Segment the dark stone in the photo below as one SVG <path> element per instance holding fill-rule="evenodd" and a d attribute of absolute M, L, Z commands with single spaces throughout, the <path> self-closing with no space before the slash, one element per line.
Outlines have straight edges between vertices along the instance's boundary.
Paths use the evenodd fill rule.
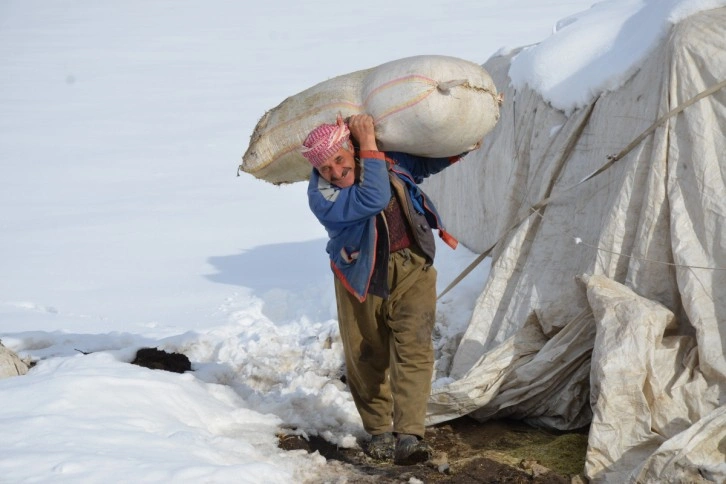
<path fill-rule="evenodd" d="M 142 348 L 137 351 L 135 359 L 130 363 L 152 369 L 159 369 L 179 373 L 183 373 L 191 370 L 191 364 L 189 359 L 184 354 L 176 353 L 171 353 L 154 348 Z"/>

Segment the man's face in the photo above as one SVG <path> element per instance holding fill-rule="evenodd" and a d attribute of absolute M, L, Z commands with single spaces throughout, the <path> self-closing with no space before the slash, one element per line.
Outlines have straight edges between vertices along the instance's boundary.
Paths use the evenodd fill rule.
<path fill-rule="evenodd" d="M 346 188 L 351 186 L 355 183 L 356 175 L 356 166 L 353 149 L 347 149 L 344 145 L 340 150 L 326 160 L 317 170 L 323 178 L 330 183 L 342 188 Z"/>

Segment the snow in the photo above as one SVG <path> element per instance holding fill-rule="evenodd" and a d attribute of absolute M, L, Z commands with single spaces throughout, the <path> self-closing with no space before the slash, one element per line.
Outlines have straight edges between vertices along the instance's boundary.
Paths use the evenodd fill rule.
<path fill-rule="evenodd" d="M 333 479 L 340 471 L 320 456 L 277 449 L 278 431 L 318 436 L 350 448 L 364 433 L 349 394 L 339 379 L 342 360 L 324 230 L 308 211 L 304 184 L 276 187 L 243 174 L 236 178 L 236 168 L 258 117 L 286 97 L 330 77 L 416 54 L 451 55 L 482 63 L 494 53 L 540 42 L 518 54 L 510 74 L 516 85 L 532 85 L 563 111 L 575 110 L 593 96 L 622 84 L 671 23 L 702 9 L 723 5 L 724 1 L 612 1 L 595 4 L 581 0 L 513 0 L 505 6 L 493 1 L 369 2 L 364 6 L 327 0 L 309 4 L 286 0 L 249 4 L 228 0 L 83 1 L 5 0 L 0 6 L 0 334 L 3 344 L 38 363 L 26 376 L 0 380 L 0 481 L 13 482 L 297 482 Z M 488 273 L 486 261 L 440 300 L 435 335 L 437 382 L 445 381 L 449 362 Z M 186 353 L 194 371 L 179 375 L 128 364 L 141 346 Z M 437 262 L 440 292 L 477 256 L 460 246 L 455 252 L 441 244 Z"/>
<path fill-rule="evenodd" d="M 590 104 L 600 94 L 620 88 L 639 69 L 640 65 L 651 51 L 667 34 L 671 25 L 697 12 L 726 5 L 725 0 L 622 0 L 598 2 L 587 10 L 565 17 L 557 22 L 552 35 L 535 45 L 524 49 L 514 58 L 510 70 L 511 83 L 518 89 L 526 85 L 537 91 L 554 107 L 567 113 Z"/>

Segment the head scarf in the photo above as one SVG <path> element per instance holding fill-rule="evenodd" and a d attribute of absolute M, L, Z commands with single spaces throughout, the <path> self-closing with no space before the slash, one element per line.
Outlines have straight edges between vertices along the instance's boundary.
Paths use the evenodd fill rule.
<path fill-rule="evenodd" d="M 340 150 L 343 145 L 350 139 L 350 132 L 348 126 L 343 120 L 341 115 L 337 116 L 336 124 L 322 124 L 311 131 L 306 138 L 300 151 L 305 158 L 316 168 L 320 168 L 324 162 Z"/>

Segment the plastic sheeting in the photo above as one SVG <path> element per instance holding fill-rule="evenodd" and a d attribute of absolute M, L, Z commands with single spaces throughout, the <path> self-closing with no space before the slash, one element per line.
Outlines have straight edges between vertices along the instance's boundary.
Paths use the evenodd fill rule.
<path fill-rule="evenodd" d="M 593 104 L 568 116 L 550 106 L 533 90 L 514 91 L 506 77 L 512 54 L 493 58 L 484 65 L 500 88 L 507 86 L 499 124 L 484 140 L 484 146 L 450 169 L 426 182 L 426 190 L 436 201 L 449 230 L 467 247 L 482 252 L 494 245 L 491 273 L 452 361 L 447 383 L 432 390 L 428 422 L 432 424 L 468 414 L 481 420 L 508 416 L 559 430 L 590 426 L 585 475 L 595 482 L 726 481 L 726 89 L 722 89 L 667 120 L 635 148 L 595 178 L 582 182 L 663 115 L 726 77 L 726 7 L 694 15 L 674 26 L 669 37 L 621 89 L 601 95 Z M 534 213 L 529 209 L 549 196 L 550 202 Z"/>

